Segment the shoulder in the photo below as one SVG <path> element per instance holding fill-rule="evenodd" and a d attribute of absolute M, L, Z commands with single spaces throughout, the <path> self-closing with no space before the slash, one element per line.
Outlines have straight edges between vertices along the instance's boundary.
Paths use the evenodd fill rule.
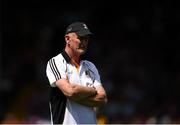
<path fill-rule="evenodd" d="M 92 69 L 94 69 L 95 68 L 96 70 L 96 67 L 95 64 L 90 61 L 86 60 L 84 60 L 83 63 L 88 67 Z"/>
<path fill-rule="evenodd" d="M 96 66 L 95 66 L 95 64 L 89 61 L 86 60 L 84 60 L 84 64 L 87 69 L 94 73 L 97 77 L 99 77 L 99 72 Z M 98 78 L 99 79 L 99 78 Z"/>
<path fill-rule="evenodd" d="M 48 66 L 46 67 L 55 67 L 53 66 L 57 67 L 61 67 L 61 68 L 65 67 L 67 62 L 66 61 L 60 52 L 59 54 L 53 57 L 48 60 L 46 65 Z"/>
<path fill-rule="evenodd" d="M 60 61 L 63 61 L 64 59 L 61 52 L 60 54 L 59 52 L 59 54 L 53 57 L 52 59 Z"/>
<path fill-rule="evenodd" d="M 64 60 L 64 59 L 61 53 L 57 54 L 59 55 L 56 55 L 48 60 L 48 63 L 53 62 L 63 62 Z"/>

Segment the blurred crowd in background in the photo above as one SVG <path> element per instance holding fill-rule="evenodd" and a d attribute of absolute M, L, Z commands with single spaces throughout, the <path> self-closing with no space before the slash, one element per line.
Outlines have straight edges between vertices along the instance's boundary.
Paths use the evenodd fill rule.
<path fill-rule="evenodd" d="M 75 21 L 84 21 L 89 27 L 94 34 L 85 57 L 89 60 L 95 63 L 101 76 L 101 81 L 107 92 L 108 98 L 108 104 L 98 109 L 97 114 L 99 123 L 113 124 L 118 123 L 129 123 L 150 123 L 148 124 L 159 123 L 163 124 L 170 123 L 180 123 L 180 53 L 180 48 L 178 45 L 180 38 L 180 33 L 178 28 L 180 20 L 180 13 L 178 4 L 172 1 L 154 2 L 145 0 L 137 1 L 128 1 L 130 0 L 116 2 L 110 1 L 92 1 L 88 0 L 70 1 L 49 2 L 32 0 L 21 1 L 3 0 L 1 13 L 2 30 L 1 50 L 0 55 L 1 59 L 0 78 L 0 123 L 41 123 L 50 123 L 50 117 L 48 99 L 49 101 L 49 91 L 48 80 L 45 73 L 47 60 L 63 51 L 65 45 L 64 36 L 66 27 L 71 23 Z"/>

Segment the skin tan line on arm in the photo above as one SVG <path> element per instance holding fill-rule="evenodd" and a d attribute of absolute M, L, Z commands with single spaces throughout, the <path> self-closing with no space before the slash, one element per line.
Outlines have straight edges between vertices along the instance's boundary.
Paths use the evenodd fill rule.
<path fill-rule="evenodd" d="M 97 94 L 96 95 L 85 98 L 82 99 L 77 101 L 79 104 L 85 105 L 91 107 L 99 107 L 105 105 L 107 102 L 107 98 L 106 93 L 103 87 L 102 86 L 98 86 L 96 89 L 97 90 Z"/>
<path fill-rule="evenodd" d="M 71 84 L 67 81 L 69 80 L 63 79 L 59 79 L 61 80 L 56 81 L 56 86 L 63 92 L 65 96 L 75 101 L 82 100 L 84 98 L 85 98 L 96 95 L 97 93 L 97 91 L 95 89 L 88 87 L 81 86 L 76 84 Z"/>

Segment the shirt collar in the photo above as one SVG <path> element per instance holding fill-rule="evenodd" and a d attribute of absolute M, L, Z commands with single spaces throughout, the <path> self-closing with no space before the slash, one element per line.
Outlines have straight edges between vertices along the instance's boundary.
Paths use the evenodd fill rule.
<path fill-rule="evenodd" d="M 67 54 L 65 50 L 63 50 L 62 55 L 66 61 L 67 63 L 71 63 L 71 59 L 68 54 Z"/>

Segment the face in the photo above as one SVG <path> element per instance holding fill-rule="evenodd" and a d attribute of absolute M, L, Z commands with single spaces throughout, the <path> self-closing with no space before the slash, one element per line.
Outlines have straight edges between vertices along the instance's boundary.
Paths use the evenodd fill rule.
<path fill-rule="evenodd" d="M 69 45 L 69 46 L 73 51 L 73 52 L 77 53 L 81 55 L 85 53 L 87 49 L 89 40 L 89 36 L 88 35 L 86 36 L 79 36 L 75 33 L 70 33 L 66 35 L 66 41 L 68 41 Z"/>

